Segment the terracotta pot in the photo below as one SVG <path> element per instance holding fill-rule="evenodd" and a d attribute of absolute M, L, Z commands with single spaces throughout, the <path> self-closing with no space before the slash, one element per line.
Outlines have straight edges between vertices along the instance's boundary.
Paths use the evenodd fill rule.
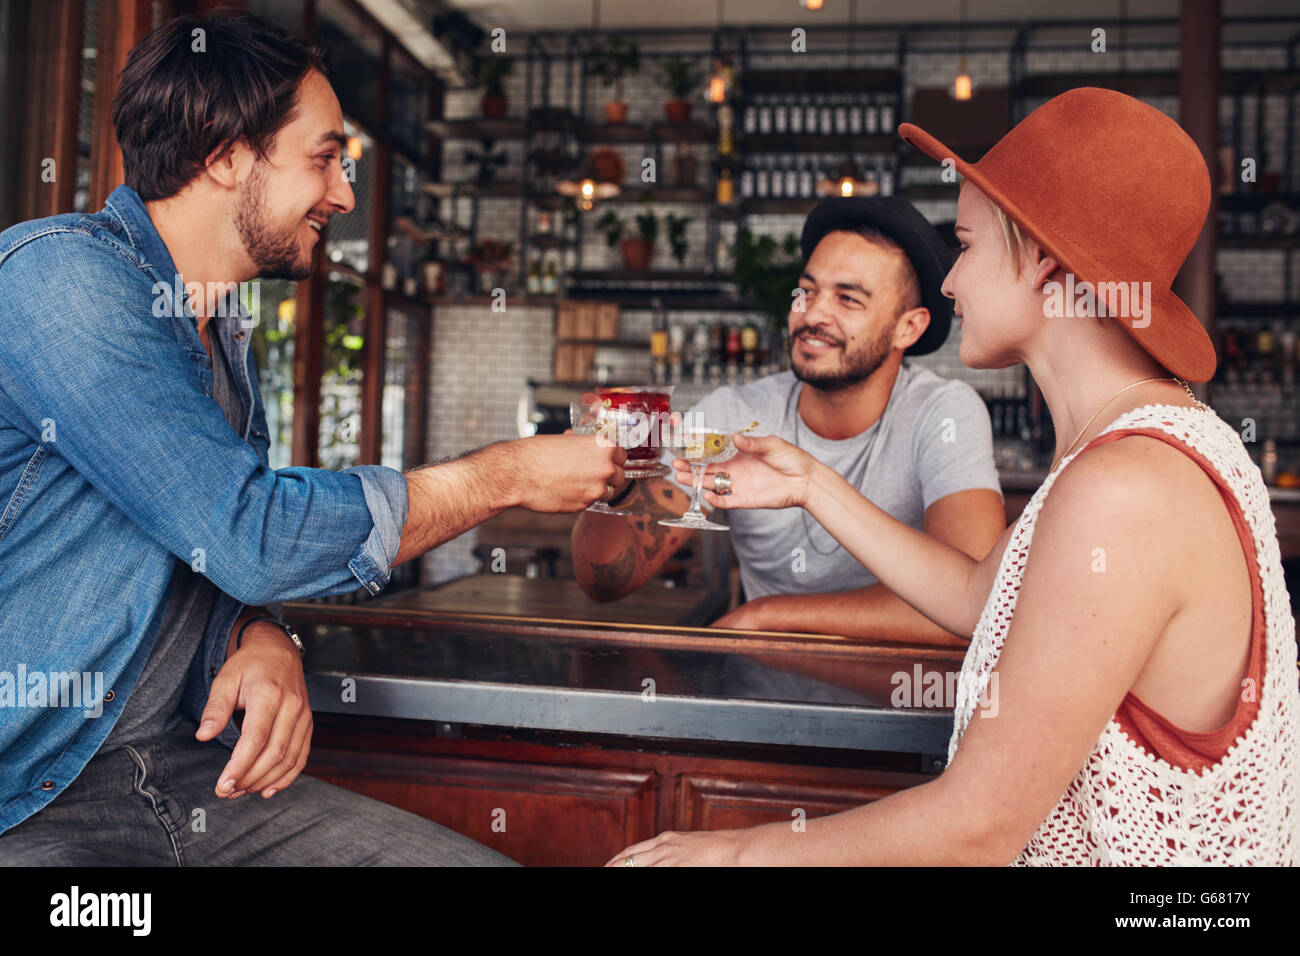
<path fill-rule="evenodd" d="M 485 95 L 482 100 L 481 104 L 483 117 L 494 119 L 501 118 L 505 116 L 507 108 L 507 100 L 503 97 L 494 97 Z"/>
<path fill-rule="evenodd" d="M 686 100 L 674 99 L 665 102 L 664 106 L 666 117 L 669 123 L 682 125 L 689 122 L 692 107 L 692 103 Z"/>
<path fill-rule="evenodd" d="M 604 104 L 604 113 L 607 122 L 613 124 L 622 124 L 627 121 L 628 107 L 627 103 L 619 101 L 611 101 Z"/>
<path fill-rule="evenodd" d="M 651 259 L 653 251 L 653 244 L 647 240 L 638 238 L 620 240 L 619 248 L 626 267 L 630 270 L 642 270 L 647 268 Z"/>

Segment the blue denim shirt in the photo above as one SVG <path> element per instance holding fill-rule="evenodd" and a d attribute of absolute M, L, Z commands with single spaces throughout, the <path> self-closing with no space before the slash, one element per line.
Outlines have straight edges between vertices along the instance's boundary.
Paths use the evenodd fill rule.
<path fill-rule="evenodd" d="M 212 396 L 212 368 L 187 302 L 172 304 L 177 270 L 138 193 L 122 185 L 98 213 L 64 215 L 21 223 L 0 235 L 0 833 L 43 808 L 75 778 L 109 734 L 149 657 L 168 599 L 175 556 L 202 570 L 220 591 L 187 681 L 181 710 L 197 721 L 225 656 L 230 629 L 244 606 L 343 593 L 361 586 L 374 594 L 387 584 L 409 507 L 403 474 L 378 465 L 337 471 L 295 467 L 273 470 L 268 465 L 269 432 L 248 346 L 254 322 L 231 295 L 227 321 L 211 320 L 213 346 L 225 351 L 240 396 L 242 429 L 233 429 Z M 68 674 L 102 675 L 103 699 L 81 699 L 74 685 L 64 685 L 61 706 L 50 706 Z M 218 739 L 232 747 L 239 733 L 232 720 Z"/>

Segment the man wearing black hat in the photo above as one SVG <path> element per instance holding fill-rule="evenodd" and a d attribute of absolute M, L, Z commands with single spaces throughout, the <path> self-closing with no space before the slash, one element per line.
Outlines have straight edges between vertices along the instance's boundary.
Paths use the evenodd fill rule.
<path fill-rule="evenodd" d="M 1005 514 L 993 458 L 990 422 L 983 401 L 967 383 L 941 378 L 903 358 L 935 351 L 947 337 L 953 311 L 940 286 L 953 261 L 951 250 L 919 212 L 902 198 L 852 198 L 826 200 L 809 215 L 801 235 L 805 266 L 789 317 L 791 370 L 744 385 L 718 388 L 689 411 L 688 422 L 735 428 L 757 420 L 759 434 L 778 434 L 833 468 L 890 515 L 982 559 L 1005 528 Z M 802 509 L 728 511 L 746 601 L 714 626 L 884 637 L 920 642 L 964 644 L 970 635 L 951 636 L 886 589 Z M 629 517 L 582 514 L 572 534 L 576 577 L 595 600 L 615 600 L 651 579 L 691 533 L 658 525 L 658 518 L 679 516 L 690 503 L 680 486 L 665 478 L 631 483 L 610 501 Z"/>

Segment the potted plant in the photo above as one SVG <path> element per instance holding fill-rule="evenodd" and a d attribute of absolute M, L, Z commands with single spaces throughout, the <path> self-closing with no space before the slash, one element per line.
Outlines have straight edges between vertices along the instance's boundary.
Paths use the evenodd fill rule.
<path fill-rule="evenodd" d="M 624 223 L 613 210 L 607 210 L 597 223 L 597 228 L 602 231 L 610 248 L 618 248 L 623 259 L 625 267 L 630 270 L 642 270 L 648 267 L 653 255 L 654 244 L 658 234 L 658 218 L 647 208 L 636 216 L 636 231 L 634 235 L 625 235 L 628 231 Z"/>
<path fill-rule="evenodd" d="M 513 244 L 489 238 L 485 238 L 474 244 L 464 260 L 478 271 L 481 290 L 485 293 L 491 293 L 493 289 L 505 286 L 505 280 L 510 268 Z"/>
<path fill-rule="evenodd" d="M 483 57 L 478 61 L 476 75 L 479 85 L 483 87 L 485 92 L 482 101 L 482 113 L 485 118 L 500 118 L 505 116 L 507 108 L 503 81 L 513 70 L 513 57 L 494 54 Z"/>
<path fill-rule="evenodd" d="M 689 123 L 692 105 L 687 98 L 698 86 L 702 78 L 702 74 L 693 64 L 676 56 L 672 56 L 663 63 L 660 76 L 660 82 L 673 98 L 665 102 L 665 112 L 668 122 L 674 124 L 684 124 Z"/>
<path fill-rule="evenodd" d="M 738 231 L 734 254 L 734 281 L 741 292 L 753 299 L 758 310 L 765 318 L 770 328 L 777 332 L 785 324 L 794 301 L 793 290 L 797 288 L 803 266 L 799 238 L 793 234 L 788 234 L 779 242 L 768 234 L 756 239 L 748 226 Z"/>
<path fill-rule="evenodd" d="M 613 87 L 613 99 L 604 105 L 605 120 L 612 124 L 626 123 L 628 108 L 622 97 L 622 81 L 626 75 L 639 69 L 639 50 L 635 43 L 618 36 L 611 36 L 594 48 L 589 55 L 586 66 L 587 72 L 598 77 L 604 86 Z"/>

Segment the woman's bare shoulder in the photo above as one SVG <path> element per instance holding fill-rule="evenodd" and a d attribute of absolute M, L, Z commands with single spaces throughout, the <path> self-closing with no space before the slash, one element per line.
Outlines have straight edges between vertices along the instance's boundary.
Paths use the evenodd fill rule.
<path fill-rule="evenodd" d="M 1214 514 L 1214 505 L 1221 500 L 1212 479 L 1193 458 L 1159 438 L 1135 433 L 1089 450 L 1075 459 L 1060 473 L 1043 506 L 1044 517 L 1050 510 L 1056 520 L 1079 523 L 1081 531 L 1103 524 L 1124 539 L 1137 539 L 1153 552 L 1178 553 L 1196 541 L 1198 529 L 1203 529 Z"/>

